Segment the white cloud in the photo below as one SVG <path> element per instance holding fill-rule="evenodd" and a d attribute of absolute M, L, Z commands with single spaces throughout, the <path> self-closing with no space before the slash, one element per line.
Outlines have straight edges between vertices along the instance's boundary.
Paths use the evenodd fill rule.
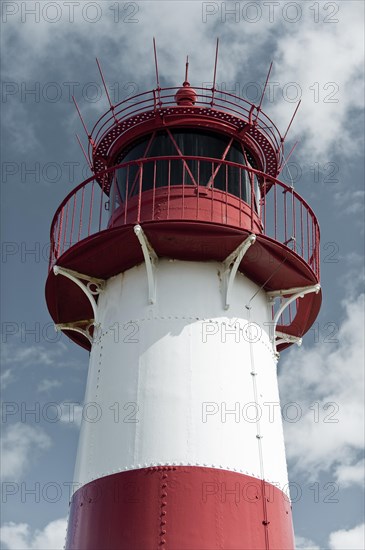
<path fill-rule="evenodd" d="M 9 522 L 4 524 L 0 530 L 0 542 L 6 545 L 3 550 L 61 550 L 64 548 L 67 524 L 66 518 L 51 521 L 43 530 L 36 529 L 33 533 L 30 526 L 26 523 L 19 523 Z"/>
<path fill-rule="evenodd" d="M 1 350 L 1 361 L 2 365 L 6 366 L 8 365 L 24 367 L 34 366 L 55 367 L 68 367 L 72 364 L 66 360 L 68 348 L 64 342 L 59 341 L 46 347 L 46 346 L 40 344 L 28 345 L 25 342 L 15 345 L 8 343 L 2 345 Z M 71 366 L 75 366 L 74 361 Z"/>
<path fill-rule="evenodd" d="M 2 434 L 1 441 L 1 455 L 2 461 L 1 476 L 5 479 L 18 479 L 27 469 L 34 458 L 42 451 L 49 449 L 51 445 L 51 440 L 42 428 L 36 427 L 21 423 L 17 423 L 9 426 L 6 431 Z"/>
<path fill-rule="evenodd" d="M 365 524 L 361 524 L 349 530 L 339 530 L 330 534 L 329 541 L 329 548 L 332 550 L 363 550 L 365 547 Z"/>
<path fill-rule="evenodd" d="M 13 372 L 12 369 L 7 369 L 1 373 L 0 378 L 0 385 L 2 390 L 5 390 L 11 383 L 15 381 L 16 377 L 15 377 Z"/>
<path fill-rule="evenodd" d="M 341 464 L 336 467 L 336 477 L 339 483 L 342 488 L 348 486 L 355 484 L 362 485 L 364 481 L 365 477 L 365 460 L 361 458 L 357 463 L 353 464 Z"/>
<path fill-rule="evenodd" d="M 333 468 L 336 481 L 349 485 L 359 483 L 361 463 L 358 456 L 364 445 L 363 429 L 364 425 L 363 397 L 364 393 L 364 295 L 344 303 L 346 314 L 337 334 L 338 343 L 327 343 L 323 341 L 316 344 L 310 349 L 291 350 L 283 360 L 281 367 L 280 384 L 283 403 L 296 402 L 300 404 L 303 414 L 297 423 L 284 422 L 284 427 L 288 458 L 294 472 L 303 473 L 311 479 L 317 479 L 320 472 Z"/>
<path fill-rule="evenodd" d="M 291 137 L 304 138 L 299 149 L 303 154 L 325 160 L 332 158 L 337 151 L 349 156 L 362 151 L 362 139 L 354 139 L 353 130 L 358 126 L 355 119 L 351 125 L 349 117 L 352 111 L 363 107 L 363 30 L 364 7 L 363 2 L 340 2 L 340 8 L 337 15 L 338 23 L 326 24 L 314 24 L 311 16 L 302 21 L 299 28 L 293 26 L 282 35 L 277 44 L 276 67 L 275 78 L 282 83 L 290 81 L 299 83 L 302 91 L 302 105 L 291 131 Z M 273 108 L 274 118 L 282 121 L 289 111 L 287 102 L 277 102 Z M 345 32 L 350 27 L 352 32 Z"/>
<path fill-rule="evenodd" d="M 27 17 L 25 23 L 19 24 L 20 13 L 7 18 L 4 42 L 12 45 L 12 64 L 8 69 L 10 78 L 16 81 L 33 80 L 34 74 L 41 75 L 40 66 L 48 67 L 51 52 L 53 61 L 59 68 L 60 84 L 80 78 L 90 82 L 90 75 L 72 73 L 75 65 L 65 62 L 70 59 L 84 59 L 84 41 L 88 40 L 88 51 L 91 58 L 96 54 L 102 59 L 108 81 L 113 82 L 121 72 L 124 83 L 137 79 L 137 84 L 148 82 L 147 88 L 155 86 L 152 40 L 152 33 L 156 36 L 158 49 L 161 84 L 176 85 L 183 80 L 185 54 L 189 54 L 191 61 L 190 71 L 192 83 L 212 81 L 214 58 L 215 36 L 221 36 L 221 43 L 217 82 L 235 82 L 239 73 L 244 70 L 246 84 L 252 80 L 252 67 L 262 64 L 263 79 L 270 60 L 274 60 L 273 82 L 279 82 L 282 87 L 291 82 L 298 83 L 302 91 L 303 104 L 291 132 L 292 137 L 300 136 L 302 144 L 298 151 L 317 158 L 332 156 L 335 147 L 350 155 L 361 147 L 358 139 L 353 140 L 353 129 L 357 124 L 356 118 L 351 125 L 349 117 L 353 111 L 363 107 L 362 71 L 363 57 L 363 3 L 356 1 L 341 2 L 339 12 L 335 15 L 321 7 L 317 23 L 315 11 L 305 2 L 301 3 L 302 16 L 296 24 L 285 21 L 281 7 L 276 8 L 274 20 L 270 23 L 268 7 L 262 9 L 262 17 L 254 24 L 243 20 L 242 8 L 237 23 L 234 16 L 223 15 L 225 3 L 213 3 L 218 9 L 216 14 L 208 17 L 206 23 L 202 22 L 202 4 L 198 2 L 139 2 L 138 23 L 123 23 L 122 44 L 113 15 L 112 3 L 102 2 L 102 16 L 96 24 L 87 23 L 81 12 L 81 6 L 75 10 L 75 22 L 70 25 L 65 8 L 59 23 L 49 24 L 42 16 L 37 24 L 32 16 Z M 279 96 L 269 113 L 283 130 L 287 126 L 295 105 Z M 100 111 L 102 102 L 83 102 L 85 110 Z M 119 53 L 117 66 L 114 57 L 107 56 L 109 46 Z M 9 102 L 11 114 L 18 108 L 18 103 Z M 22 127 L 30 131 L 30 126 L 24 123 L 26 116 L 22 113 Z M 323 23 L 326 16 L 337 23 Z M 75 113 L 70 109 L 70 121 L 75 119 Z M 92 79 L 98 81 L 97 68 Z M 78 40 L 69 40 L 70 32 Z M 290 98 L 295 89 L 291 87 Z M 56 52 L 52 46 L 58 44 Z"/>
<path fill-rule="evenodd" d="M 33 150 L 35 146 L 39 146 L 39 142 L 34 125 L 25 125 L 23 120 L 28 120 L 29 116 L 25 105 L 20 102 L 14 102 L 10 103 L 9 100 L 6 105 L 7 108 L 2 109 L 2 123 L 7 130 L 8 139 L 11 140 L 13 146 L 17 148 L 22 155 L 27 153 Z M 19 132 L 19 127 L 23 126 L 23 132 Z"/>
<path fill-rule="evenodd" d="M 340 205 L 343 212 L 347 214 L 355 214 L 362 213 L 364 209 L 364 202 L 365 194 L 364 190 L 361 189 L 356 191 L 350 195 L 343 191 L 336 192 L 334 195 L 336 202 Z"/>
<path fill-rule="evenodd" d="M 345 262 L 346 270 L 341 276 L 339 280 L 340 288 L 346 289 L 347 297 L 350 301 L 356 301 L 357 297 L 365 286 L 365 275 L 363 254 L 354 251 L 350 251 L 344 254 L 339 253 L 339 260 Z"/>
<path fill-rule="evenodd" d="M 80 403 L 76 403 L 71 401 L 65 401 L 60 404 L 61 412 L 60 421 L 67 426 L 79 429 L 81 425 L 83 407 Z"/>
<path fill-rule="evenodd" d="M 295 546 L 297 550 L 320 550 L 320 547 L 314 543 L 314 542 L 309 539 L 300 536 L 296 536 L 295 539 Z"/>
<path fill-rule="evenodd" d="M 56 357 L 61 353 L 56 349 L 47 349 L 40 345 L 35 345 L 31 346 L 21 345 L 17 347 L 7 344 L 2 347 L 2 363 L 6 365 L 19 363 L 23 366 L 27 366 L 36 364 L 44 366 L 50 366 L 54 364 Z"/>
<path fill-rule="evenodd" d="M 38 392 L 48 392 L 53 389 L 61 386 L 62 384 L 63 383 L 56 379 L 49 380 L 51 379 L 44 379 L 39 382 L 37 389 Z"/>

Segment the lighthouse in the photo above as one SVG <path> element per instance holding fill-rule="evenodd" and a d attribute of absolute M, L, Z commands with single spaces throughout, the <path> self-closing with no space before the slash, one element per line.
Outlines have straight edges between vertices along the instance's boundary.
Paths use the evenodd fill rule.
<path fill-rule="evenodd" d="M 211 89 L 191 85 L 187 60 L 183 85 L 161 88 L 155 43 L 156 87 L 113 105 L 105 85 L 109 108 L 90 131 L 80 114 L 88 139 L 86 157 L 93 175 L 70 192 L 56 211 L 51 226 L 50 268 L 46 285 L 46 302 L 57 328 L 90 353 L 88 375 L 74 478 L 74 493 L 70 503 L 66 549 L 83 550 L 293 550 L 294 542 L 277 374 L 279 353 L 290 345 L 298 344 L 316 319 L 321 303 L 319 263 L 319 226 L 313 210 L 294 188 L 278 179 L 288 158 L 283 147 L 294 116 L 284 132 L 261 109 L 270 72 L 257 105 L 229 92 L 220 91 L 216 83 L 218 52 L 217 45 Z"/>

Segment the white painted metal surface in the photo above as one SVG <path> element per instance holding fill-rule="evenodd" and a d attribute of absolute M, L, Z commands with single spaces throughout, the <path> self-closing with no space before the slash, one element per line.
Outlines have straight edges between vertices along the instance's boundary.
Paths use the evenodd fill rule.
<path fill-rule="evenodd" d="M 148 285 L 145 265 L 141 264 L 107 281 L 98 301 L 98 318 L 100 325 L 92 347 L 78 454 L 75 472 L 75 483 L 82 484 L 115 472 L 161 464 L 201 465 L 239 471 L 277 483 L 282 487 L 288 482 L 277 384 L 276 357 L 269 337 L 271 314 L 266 293 L 239 272 L 232 285 L 229 311 L 225 310 L 225 296 L 222 280 L 223 265 L 216 262 L 204 263 L 160 260 L 156 268 L 156 303 L 148 304 Z"/>

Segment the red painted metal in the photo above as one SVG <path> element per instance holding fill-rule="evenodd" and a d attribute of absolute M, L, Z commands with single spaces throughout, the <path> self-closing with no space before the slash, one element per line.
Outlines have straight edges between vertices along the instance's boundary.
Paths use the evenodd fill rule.
<path fill-rule="evenodd" d="M 89 144 L 89 145 L 93 144 L 93 141 L 91 135 L 88 130 L 86 126 L 85 122 L 82 116 L 80 109 L 74 96 L 72 96 L 72 99 L 76 108 L 78 114 L 82 124 L 85 132 L 88 138 Z"/>
<path fill-rule="evenodd" d="M 78 135 L 77 133 L 76 136 L 76 137 L 83 154 L 87 163 L 89 167 L 91 172 L 93 172 L 93 167 L 90 161 L 89 157 L 88 157 L 86 152 Z"/>
<path fill-rule="evenodd" d="M 216 82 L 217 66 L 218 60 L 219 42 L 219 38 L 217 38 L 216 45 L 215 61 L 214 65 L 213 80 L 212 92 L 211 103 L 210 103 L 213 108 L 214 102 L 214 95 L 216 91 Z"/>
<path fill-rule="evenodd" d="M 301 100 L 299 100 L 298 104 L 297 104 L 294 112 L 291 118 L 287 128 L 282 139 L 283 141 L 284 142 L 292 124 L 296 115 L 298 110 L 301 103 Z"/>
<path fill-rule="evenodd" d="M 65 224 L 67 227 L 68 223 L 68 217 L 69 205 L 70 203 L 68 202 L 66 206 L 66 215 Z M 66 243 L 65 242 L 66 236 L 66 232 L 64 232 L 64 235 L 62 249 L 62 253 L 64 252 Z"/>
<path fill-rule="evenodd" d="M 156 102 L 156 98 L 155 93 L 157 90 L 158 100 L 158 107 L 161 107 L 160 93 L 161 87 L 160 89 L 159 76 L 158 66 L 157 53 L 155 37 L 153 37 L 154 60 L 155 62 L 156 79 L 157 89 L 153 91 L 153 100 L 154 111 L 157 107 Z"/>
<path fill-rule="evenodd" d="M 82 240 L 80 239 L 81 235 L 83 219 L 83 214 L 85 198 L 85 187 L 82 188 L 81 197 L 81 205 L 79 217 L 79 224 L 78 241 Z"/>
<path fill-rule="evenodd" d="M 281 172 L 284 167 L 285 166 L 287 165 L 290 158 L 297 146 L 299 142 L 300 141 L 296 141 L 292 147 L 286 159 L 284 159 L 279 172 L 277 175 L 278 176 Z"/>
<path fill-rule="evenodd" d="M 117 124 L 118 123 L 118 119 L 116 117 L 114 113 L 114 106 L 111 101 L 110 95 L 107 87 L 105 81 L 101 66 L 99 62 L 98 58 L 96 58 L 96 61 L 98 68 L 102 81 L 104 88 L 108 101 L 110 109 L 113 114 L 114 120 Z"/>
<path fill-rule="evenodd" d="M 213 170 L 212 176 L 207 185 L 207 188 L 211 187 L 214 180 L 222 164 L 218 163 L 217 167 Z M 224 161 L 232 145 L 233 141 L 233 136 L 229 141 L 225 149 L 221 158 Z M 242 146 L 243 154 L 245 155 L 246 165 L 249 166 L 244 148 Z M 198 177 L 198 183 L 200 180 L 199 175 Z M 227 179 L 226 177 L 226 181 L 227 183 Z M 200 163 L 199 166 L 200 168 Z"/>
<path fill-rule="evenodd" d="M 186 106 L 191 106 L 195 105 L 197 97 L 197 95 L 194 89 L 190 86 L 189 82 L 185 81 L 183 84 L 183 87 L 178 90 L 175 96 L 175 100 L 177 105 L 181 106 L 185 105 Z"/>
<path fill-rule="evenodd" d="M 276 177 L 280 170 L 283 159 L 283 137 L 271 119 L 253 104 L 236 95 L 214 89 L 210 90 L 200 87 L 194 87 L 196 97 L 194 106 L 177 106 L 175 96 L 180 87 L 162 88 L 158 86 L 157 90 L 140 93 L 114 106 L 113 111 L 109 110 L 97 121 L 91 133 L 92 141 L 89 145 L 89 156 L 96 172 L 101 172 L 116 162 L 116 156 L 123 147 L 134 141 L 140 136 L 167 125 L 180 125 L 209 128 L 231 135 L 248 143 L 253 154 L 257 156 L 258 165 L 268 174 Z M 115 125 L 114 114 L 120 122 Z M 254 124 L 252 117 L 253 113 L 257 115 Z M 156 103 L 156 94 L 158 98 L 158 107 Z"/>
<path fill-rule="evenodd" d="M 192 181 L 195 186 L 199 186 L 198 185 L 188 165 L 187 166 L 186 158 L 181 151 L 176 142 L 176 141 L 168 128 L 167 127 L 167 132 L 179 156 L 183 164 L 184 170 L 185 172 L 185 169 L 188 173 Z M 155 184 L 155 179 L 154 182 Z"/>
<path fill-rule="evenodd" d="M 72 241 L 74 225 L 75 217 L 75 213 L 77 196 L 75 192 L 73 199 L 73 209 L 71 225 L 70 234 L 70 238 L 69 242 L 71 247 L 73 243 Z"/>
<path fill-rule="evenodd" d="M 92 185 L 90 203 L 89 215 L 88 228 L 88 237 L 90 234 L 92 220 L 93 210 L 94 192 L 94 188 L 95 182 L 93 182 Z"/>
<path fill-rule="evenodd" d="M 284 492 L 273 485 L 245 474 L 211 468 L 188 466 L 157 466 L 113 474 L 88 483 L 76 492 L 71 503 L 66 550 L 149 550 L 161 548 L 168 550 L 248 550 L 258 549 L 290 550 L 294 548 L 291 507 L 288 497 Z"/>
<path fill-rule="evenodd" d="M 273 64 L 273 62 L 271 62 L 270 65 L 266 79 L 263 89 L 262 95 L 261 95 L 259 104 L 257 108 L 257 113 L 256 117 L 255 122 L 256 123 L 258 116 L 261 110 L 262 103 L 264 98 L 267 86 L 270 76 Z"/>
<path fill-rule="evenodd" d="M 179 156 L 144 158 L 119 165 L 90 178 L 81 184 L 65 198 L 56 213 L 51 226 L 51 241 L 50 270 L 56 262 L 80 272 L 90 273 L 90 267 L 79 250 L 77 263 L 72 253 L 77 243 L 84 244 L 91 238 L 101 234 L 102 238 L 92 240 L 98 262 L 107 267 L 106 276 L 100 266 L 93 275 L 107 278 L 133 266 L 127 262 L 119 262 L 117 270 L 110 268 L 110 258 L 105 256 L 106 242 L 113 242 L 114 236 L 108 233 L 121 226 L 128 228 L 136 223 L 143 223 L 144 228 L 151 221 L 172 223 L 180 222 L 185 231 L 188 223 L 193 223 L 199 232 L 194 238 L 201 243 L 205 241 L 209 228 L 202 229 L 202 224 L 218 224 L 252 232 L 268 241 L 276 242 L 279 248 L 273 261 L 271 253 L 255 259 L 254 269 L 243 262 L 240 269 L 267 290 L 277 290 L 304 286 L 319 282 L 319 226 L 313 211 L 294 189 L 258 170 L 229 161 L 203 157 L 183 156 L 177 147 Z M 321 298 L 307 295 L 304 299 L 300 299 L 280 317 L 278 329 L 295 336 L 302 336 L 310 327 L 319 309 Z M 189 160 L 197 161 L 199 170 L 201 163 L 212 163 L 210 185 L 187 185 L 184 177 L 181 185 L 173 185 L 171 181 L 171 161 L 181 160 L 184 168 Z M 228 167 L 238 169 L 241 175 L 248 172 L 250 181 L 250 196 L 246 202 L 228 192 Z M 190 243 L 173 241 L 174 231 L 171 227 L 172 246 L 156 247 L 158 256 L 186 259 L 203 259 L 190 251 Z M 119 196 L 116 203 L 110 202 L 113 198 L 102 191 L 123 167 L 127 172 L 127 194 L 124 204 Z M 60 303 L 55 310 L 49 306 L 55 322 L 66 322 L 91 317 L 86 304 L 79 311 L 73 299 L 64 313 Z M 261 200 L 260 215 L 255 209 L 254 176 L 273 187 L 273 193 L 265 193 Z M 169 169 L 166 187 L 158 187 L 156 168 L 159 163 L 167 160 Z M 144 167 L 153 165 L 152 188 L 145 192 L 142 186 Z M 225 190 L 216 189 L 215 180 L 218 166 L 225 171 Z M 133 186 L 129 194 L 129 169 L 137 165 L 138 189 Z M 295 211 L 297 207 L 306 213 L 306 228 L 302 223 L 297 227 Z M 70 332 L 72 338 L 85 347 L 91 347 L 83 338 Z M 95 181 L 102 182 L 97 201 L 94 197 Z M 226 255 L 218 258 L 222 261 L 239 243 L 226 249 Z M 298 264 L 297 257 L 301 257 L 308 267 L 303 271 L 302 265 Z M 128 242 L 128 248 L 132 249 L 135 239 L 134 234 Z M 76 228 L 77 240 L 73 241 L 75 219 L 79 222 Z M 99 223 L 95 225 L 93 212 L 99 213 Z M 67 213 L 70 205 L 73 209 L 71 221 Z M 216 258 L 213 248 L 209 259 Z M 297 239 L 303 244 L 300 248 L 296 246 Z M 259 248 L 258 240 L 251 251 Z M 106 210 L 107 205 L 112 214 L 111 218 Z M 284 349 L 288 344 L 282 344 L 278 350 Z M 291 200 L 287 200 L 287 193 L 291 193 Z M 308 277 L 307 268 L 313 273 Z M 279 277 L 273 276 L 278 269 Z M 249 252 L 246 257 L 249 261 L 251 256 Z"/>
<path fill-rule="evenodd" d="M 157 220 L 143 223 L 143 228 L 158 257 L 172 257 L 178 260 L 205 261 L 213 260 L 222 261 L 248 237 L 249 231 L 223 224 L 184 220 Z M 120 226 L 96 233 L 71 247 L 59 258 L 58 265 L 99 278 L 107 279 L 143 262 L 143 254 L 139 242 L 134 235 L 134 223 Z M 315 274 L 306 261 L 283 244 L 263 234 L 258 234 L 255 244 L 250 247 L 243 259 L 239 268 L 246 276 L 268 291 L 283 289 L 283 280 L 287 288 L 299 287 L 316 284 L 318 280 Z M 56 323 L 74 322 L 79 320 L 92 318 L 92 310 L 87 298 L 74 284 L 64 277 L 56 277 L 52 270 L 48 276 L 46 288 L 46 297 L 50 314 Z M 298 301 L 297 312 L 290 326 L 279 326 L 278 329 L 294 336 L 301 336 L 307 332 L 317 316 L 321 302 L 321 294 L 308 294 Z M 90 349 L 90 342 L 80 334 L 73 332 L 66 333 L 71 339 L 86 349 Z M 285 348 L 286 344 L 278 346 L 279 351 Z"/>
<path fill-rule="evenodd" d="M 292 188 L 258 170 L 229 161 L 203 157 L 174 155 L 169 157 L 153 157 L 125 163 L 90 178 L 71 191 L 61 204 L 54 217 L 51 228 L 51 242 L 57 242 L 57 232 L 59 233 L 58 240 L 67 233 L 64 242 L 71 246 L 75 244 L 72 240 L 76 207 L 79 204 L 78 213 L 79 224 L 77 243 L 91 234 L 107 229 L 115 224 L 147 222 L 156 219 L 172 220 L 183 219 L 198 220 L 217 223 L 226 223 L 225 216 L 220 216 L 218 207 L 219 201 L 225 200 L 227 210 L 226 215 L 230 220 L 228 224 L 244 229 L 249 228 L 251 223 L 254 232 L 264 234 L 284 244 L 292 252 L 287 234 L 293 235 L 304 244 L 297 252 L 309 265 L 319 280 L 319 226 L 313 211 L 303 198 Z M 152 184 L 152 194 L 159 197 L 158 212 L 155 202 L 151 201 L 151 190 L 147 192 L 142 190 L 143 171 L 145 166 L 154 165 L 167 160 L 195 160 L 200 163 L 212 162 L 211 188 L 183 184 L 180 212 L 176 202 L 178 186 L 171 185 L 170 174 L 166 187 L 157 187 L 156 176 Z M 214 187 L 214 165 L 225 169 L 231 167 L 263 179 L 274 187 L 273 194 L 267 193 L 262 200 L 260 220 L 254 206 L 254 190 L 251 182 L 251 199 L 249 204 L 232 195 Z M 116 209 L 114 204 L 109 204 L 110 212 L 116 212 L 110 221 L 105 212 L 105 206 L 110 199 L 105 193 L 100 192 L 99 201 L 95 200 L 91 203 L 94 181 L 102 179 L 104 187 L 112 179 L 119 168 L 128 168 L 136 165 L 140 167 L 139 173 L 138 192 Z M 297 227 L 294 212 L 297 207 L 303 209 L 307 216 L 307 228 Z M 66 224 L 62 218 L 63 209 L 73 201 L 73 216 Z M 60 248 L 53 246 L 51 250 L 51 268 L 60 258 Z M 91 219 L 94 211 L 99 210 L 99 224 L 96 228 Z M 283 232 L 279 232 L 278 219 L 283 219 Z M 276 192 L 277 188 L 282 190 L 280 203 Z M 285 200 L 288 192 L 293 196 L 291 201 Z M 134 215 L 136 200 L 138 204 L 137 214 Z M 202 209 L 203 202 L 211 207 Z M 186 200 L 189 200 L 189 208 L 186 212 Z M 82 207 L 85 202 L 89 205 L 89 209 Z M 175 201 L 175 207 L 172 211 L 172 201 Z M 228 175 L 226 181 L 226 189 L 228 184 Z"/>

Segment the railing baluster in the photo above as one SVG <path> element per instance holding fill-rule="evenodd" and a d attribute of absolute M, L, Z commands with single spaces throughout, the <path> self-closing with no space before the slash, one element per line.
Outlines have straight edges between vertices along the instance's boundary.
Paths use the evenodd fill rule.
<path fill-rule="evenodd" d="M 284 190 L 284 229 L 284 242 L 287 243 L 287 238 L 288 240 L 287 233 L 287 202 L 286 198 L 287 190 Z"/>
<path fill-rule="evenodd" d="M 64 232 L 62 250 L 62 254 L 65 250 L 66 242 L 67 231 L 68 227 L 68 218 L 69 202 L 67 202 L 66 208 L 65 223 L 65 227 Z"/>
<path fill-rule="evenodd" d="M 228 223 L 228 165 L 226 165 L 225 170 L 225 188 L 226 192 L 225 201 L 225 218 L 224 223 Z"/>
<path fill-rule="evenodd" d="M 214 211 L 213 207 L 214 199 L 215 183 L 216 182 L 212 180 L 212 184 L 211 189 L 212 190 L 211 195 L 211 217 L 210 221 L 213 222 L 213 215 Z M 210 178 L 213 178 L 214 170 L 214 164 L 212 161 L 211 166 L 211 174 Z"/>
<path fill-rule="evenodd" d="M 77 191 L 74 195 L 73 205 L 72 216 L 71 227 L 70 242 L 70 246 L 72 246 L 72 242 L 74 226 L 75 215 L 76 207 L 77 195 Z"/>
<path fill-rule="evenodd" d="M 84 201 L 85 187 L 83 187 L 82 190 L 81 200 L 80 211 L 79 222 L 78 241 L 82 240 L 81 239 L 82 224 L 83 220 L 83 215 Z"/>
<path fill-rule="evenodd" d="M 171 178 L 171 161 L 169 158 L 168 163 L 168 190 L 167 209 L 167 219 L 170 219 L 170 196 Z"/>
<path fill-rule="evenodd" d="M 239 169 L 239 197 L 240 201 L 239 206 L 239 226 L 242 227 L 242 206 L 241 202 L 242 198 L 242 175 L 245 174 L 245 173 L 241 167 Z"/>
<path fill-rule="evenodd" d="M 254 186 L 254 175 L 251 171 L 250 173 L 250 185 L 251 191 L 250 189 L 251 195 L 251 232 L 253 232 L 254 222 L 253 224 L 254 209 L 255 205 Z"/>
<path fill-rule="evenodd" d="M 95 181 L 93 181 L 92 184 L 90 200 L 89 218 L 88 227 L 88 236 L 90 236 L 90 232 L 92 220 L 93 206 L 94 189 Z"/>
<path fill-rule="evenodd" d="M 199 217 L 199 205 L 200 187 L 200 161 L 201 163 L 200 158 L 197 162 L 197 180 L 196 199 L 196 219 L 200 218 Z"/>
<path fill-rule="evenodd" d="M 106 175 L 105 174 L 102 178 L 102 185 L 100 189 L 101 195 L 100 193 L 100 198 L 99 217 L 99 224 L 98 228 L 99 232 L 101 230 L 102 218 L 102 213 L 104 197 L 104 183 Z"/>
<path fill-rule="evenodd" d="M 141 219 L 140 217 L 141 213 L 142 190 L 142 183 L 143 171 L 143 167 L 142 163 L 138 163 L 139 169 L 139 180 L 138 199 L 138 208 L 137 219 L 137 223 L 140 223 Z"/>
<path fill-rule="evenodd" d="M 60 254 L 61 241 L 62 235 L 63 224 L 64 206 L 61 211 L 60 217 L 59 230 L 58 234 L 57 253 L 57 258 L 59 258 Z"/>
<path fill-rule="evenodd" d="M 49 272 L 52 268 L 54 264 L 54 248 L 55 244 L 54 237 L 54 226 L 53 228 L 50 240 L 50 252 L 49 259 L 48 270 Z"/>
<path fill-rule="evenodd" d="M 303 205 L 301 202 L 300 209 L 300 223 L 301 231 L 300 229 L 301 235 L 301 257 L 304 258 L 304 242 L 303 223 Z"/>
<path fill-rule="evenodd" d="M 129 181 L 130 171 L 130 167 L 129 163 L 127 167 L 126 182 L 125 196 L 124 205 L 124 224 L 128 223 L 127 222 L 127 209 L 128 203 L 129 197 L 128 199 L 129 193 Z"/>
<path fill-rule="evenodd" d="M 58 256 L 57 255 L 57 245 L 59 228 L 59 224 L 60 218 L 59 214 L 58 214 L 56 219 L 53 231 L 52 240 L 53 238 L 53 259 L 55 263 L 56 261 Z"/>
<path fill-rule="evenodd" d="M 276 241 L 277 239 L 277 186 L 274 182 L 273 188 L 274 186 L 274 237 Z"/>
<path fill-rule="evenodd" d="M 183 172 L 182 191 L 182 216 L 181 216 L 184 220 L 185 216 L 185 166 L 186 166 L 184 162 L 182 160 L 183 164 Z"/>
<path fill-rule="evenodd" d="M 314 223 L 314 221 L 311 217 L 312 224 L 311 225 L 311 232 L 312 250 L 312 254 L 311 256 L 312 264 L 311 266 L 315 272 L 315 256 L 316 252 L 315 245 Z"/>
<path fill-rule="evenodd" d="M 309 229 L 309 216 L 308 209 L 306 214 L 307 228 L 307 256 L 306 260 L 309 264 L 310 256 L 310 246 Z"/>
<path fill-rule="evenodd" d="M 296 216 L 295 209 L 296 203 L 294 195 L 294 190 L 292 187 L 292 214 L 293 218 L 292 222 L 293 226 L 293 235 L 294 241 L 293 248 L 295 252 L 296 250 Z"/>
<path fill-rule="evenodd" d="M 152 220 L 156 219 L 155 218 L 155 204 L 156 184 L 156 176 L 157 172 L 156 167 L 156 160 L 154 160 L 153 169 L 153 187 L 152 194 L 153 192 L 152 204 Z M 145 165 L 142 165 L 142 172 L 143 170 L 143 166 Z"/>
<path fill-rule="evenodd" d="M 320 240 L 319 231 L 319 227 L 317 223 L 316 224 L 316 238 L 317 256 L 317 267 L 316 265 L 317 270 L 316 271 L 318 278 L 320 277 L 320 255 L 319 238 Z"/>

